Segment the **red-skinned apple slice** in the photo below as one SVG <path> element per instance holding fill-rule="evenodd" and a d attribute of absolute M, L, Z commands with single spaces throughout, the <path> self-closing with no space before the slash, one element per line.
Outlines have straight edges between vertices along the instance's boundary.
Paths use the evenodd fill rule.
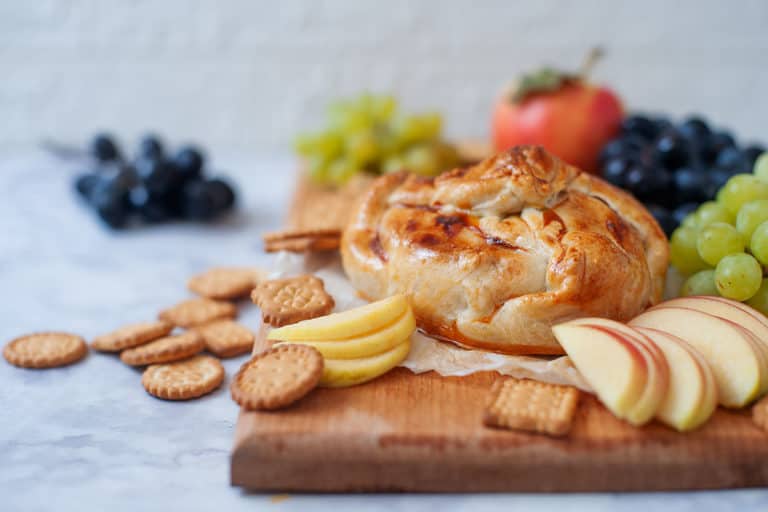
<path fill-rule="evenodd" d="M 750 332 L 752 341 L 756 348 L 761 367 L 760 396 L 768 392 L 768 325 L 759 319 L 760 313 L 740 303 L 727 299 L 708 296 L 690 296 L 670 300 L 662 303 L 652 308 L 678 307 L 697 310 L 733 322 Z"/>
<path fill-rule="evenodd" d="M 742 407 L 759 395 L 763 373 L 759 353 L 749 332 L 731 321 L 692 309 L 675 307 L 652 308 L 629 322 L 632 327 L 649 327 L 678 336 L 698 350 L 708 362 L 717 382 L 719 403 L 727 407 Z"/>
<path fill-rule="evenodd" d="M 617 417 L 626 418 L 628 412 L 637 402 L 645 390 L 648 376 L 647 361 L 635 342 L 613 331 L 600 327 L 574 325 L 569 322 L 552 327 L 554 334 L 576 367 L 593 389 L 602 403 Z"/>
<path fill-rule="evenodd" d="M 635 328 L 653 341 L 663 353 L 670 367 L 670 382 L 667 394 L 657 413 L 657 419 L 679 431 L 693 430 L 707 421 L 714 411 L 717 403 L 716 385 L 712 371 L 705 359 L 694 348 L 679 337 L 654 329 L 639 327 Z"/>
<path fill-rule="evenodd" d="M 751 331 L 762 342 L 768 345 L 768 320 L 758 311 L 742 303 L 721 297 L 709 296 L 688 296 L 672 299 L 658 304 L 653 308 L 670 307 L 682 307 L 694 309 L 732 321 Z"/>
<path fill-rule="evenodd" d="M 746 305 L 726 298 L 710 296 L 690 296 L 673 299 L 659 304 L 654 308 L 669 307 L 683 307 L 697 310 L 731 321 L 748 330 L 753 336 L 753 341 L 758 345 L 759 355 L 763 372 L 759 394 L 762 395 L 768 392 L 768 322 L 762 314 Z"/>
<path fill-rule="evenodd" d="M 614 331 L 635 342 L 645 358 L 648 369 L 648 376 L 645 390 L 637 402 L 627 413 L 626 420 L 636 426 L 643 425 L 652 419 L 661 405 L 667 393 L 670 371 L 665 357 L 662 351 L 655 345 L 653 341 L 631 327 L 613 320 L 602 318 L 582 318 L 571 322 L 575 324 L 601 327 Z"/>

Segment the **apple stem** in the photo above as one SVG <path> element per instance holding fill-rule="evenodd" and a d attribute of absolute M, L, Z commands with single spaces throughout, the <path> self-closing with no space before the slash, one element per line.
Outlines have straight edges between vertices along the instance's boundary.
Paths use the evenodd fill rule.
<path fill-rule="evenodd" d="M 588 78 L 597 62 L 603 57 L 605 53 L 602 47 L 596 46 L 591 49 L 585 58 L 579 71 L 578 75 L 582 80 L 586 80 Z"/>

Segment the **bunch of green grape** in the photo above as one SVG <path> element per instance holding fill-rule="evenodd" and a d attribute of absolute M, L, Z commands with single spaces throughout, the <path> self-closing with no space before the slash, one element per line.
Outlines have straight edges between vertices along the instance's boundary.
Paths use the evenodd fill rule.
<path fill-rule="evenodd" d="M 717 295 L 744 302 L 768 315 L 768 278 L 764 277 L 768 264 L 768 153 L 764 153 L 757 160 L 752 174 L 736 174 L 716 194 L 716 200 L 703 203 L 696 211 L 688 215 L 673 233 L 670 240 L 670 254 L 672 265 L 688 277 L 681 290 L 681 295 Z"/>
<path fill-rule="evenodd" d="M 399 113 L 396 100 L 392 96 L 364 94 L 357 98 L 331 104 L 328 111 L 328 124 L 325 130 L 317 133 L 303 134 L 296 138 L 295 150 L 306 159 L 308 173 L 316 182 L 337 185 L 345 182 L 358 172 L 381 174 L 406 170 L 420 175 L 433 176 L 458 164 L 458 156 L 454 147 L 441 139 L 442 119 L 438 113 L 431 113 L 404 115 Z"/>

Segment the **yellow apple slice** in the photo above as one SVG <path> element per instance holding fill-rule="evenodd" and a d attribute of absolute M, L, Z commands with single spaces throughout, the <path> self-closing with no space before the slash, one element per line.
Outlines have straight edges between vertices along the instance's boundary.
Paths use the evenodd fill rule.
<path fill-rule="evenodd" d="M 589 325 L 612 330 L 636 343 L 646 361 L 648 372 L 647 380 L 645 388 L 638 400 L 627 412 L 625 419 L 630 423 L 636 426 L 643 425 L 653 418 L 667 395 L 670 376 L 669 367 L 662 351 L 657 347 L 653 341 L 636 330 L 626 325 L 616 321 L 603 318 L 583 318 L 572 321 L 579 325 Z"/>
<path fill-rule="evenodd" d="M 660 304 L 654 308 L 671 307 L 682 307 L 692 309 L 713 315 L 735 323 L 749 331 L 753 336 L 753 340 L 757 345 L 758 355 L 761 360 L 761 367 L 763 371 L 760 388 L 760 396 L 768 392 L 768 326 L 763 315 L 757 311 L 741 303 L 720 297 L 704 296 L 690 296 L 670 300 Z"/>
<path fill-rule="evenodd" d="M 715 410 L 716 404 L 716 385 L 712 371 L 705 359 L 694 348 L 679 337 L 654 329 L 637 326 L 637 330 L 652 340 L 663 353 L 670 367 L 670 382 L 668 392 L 657 413 L 657 419 L 679 431 L 688 431 L 696 428 L 708 420 Z"/>
<path fill-rule="evenodd" d="M 404 314 L 391 325 L 367 335 L 345 340 L 321 341 L 311 341 L 307 340 L 292 342 L 280 342 L 275 345 L 290 343 L 303 344 L 313 346 L 327 359 L 355 359 L 373 356 L 389 350 L 402 342 L 412 334 L 416 328 L 415 317 L 409 307 Z"/>
<path fill-rule="evenodd" d="M 759 394 L 762 374 L 760 359 L 750 333 L 734 323 L 719 317 L 691 309 L 675 307 L 652 308 L 629 322 L 632 327 L 649 327 L 678 336 L 698 350 L 706 359 L 714 373 L 718 389 L 719 403 L 727 407 L 742 407 L 754 399 Z"/>
<path fill-rule="evenodd" d="M 356 359 L 326 359 L 322 377 L 319 385 L 323 387 L 347 387 L 357 385 L 374 379 L 388 372 L 406 359 L 411 347 L 410 337 L 406 340 L 387 351 L 371 357 Z"/>
<path fill-rule="evenodd" d="M 274 329 L 268 333 L 268 339 L 272 340 L 293 341 L 304 341 L 308 340 L 317 341 L 333 340 L 353 338 L 358 336 L 376 331 L 392 323 L 401 316 L 409 306 L 406 296 L 399 294 L 383 300 L 371 303 L 357 308 L 304 321 Z"/>
<path fill-rule="evenodd" d="M 620 418 L 626 418 L 627 414 L 635 405 L 645 391 L 648 374 L 646 359 L 636 343 L 620 333 L 600 327 L 576 324 L 568 322 L 553 327 L 553 333 L 576 367 L 593 389 L 602 403 L 615 415 Z"/>

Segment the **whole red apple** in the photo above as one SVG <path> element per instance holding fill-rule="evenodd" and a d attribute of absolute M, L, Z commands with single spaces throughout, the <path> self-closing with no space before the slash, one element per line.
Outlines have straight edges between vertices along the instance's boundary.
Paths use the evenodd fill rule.
<path fill-rule="evenodd" d="M 495 106 L 492 122 L 492 136 L 494 148 L 499 152 L 516 145 L 529 144 L 540 145 L 569 163 L 589 172 L 597 173 L 599 152 L 608 141 L 617 135 L 624 113 L 619 97 L 608 88 L 597 86 L 588 82 L 583 73 L 579 76 L 565 74 L 549 69 L 544 69 L 534 74 L 525 76 L 512 91 L 501 98 Z"/>

